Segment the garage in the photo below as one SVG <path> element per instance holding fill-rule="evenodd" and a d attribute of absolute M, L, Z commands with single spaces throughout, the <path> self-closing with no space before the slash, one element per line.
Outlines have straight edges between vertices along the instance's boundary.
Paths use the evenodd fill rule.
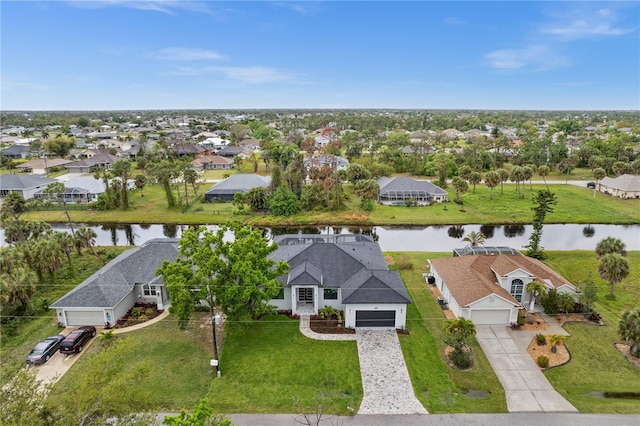
<path fill-rule="evenodd" d="M 470 312 L 470 320 L 474 322 L 476 325 L 493 324 L 493 325 L 500 324 L 509 324 L 510 315 L 511 309 L 472 309 Z"/>
<path fill-rule="evenodd" d="M 66 319 L 66 326 L 80 326 L 84 325 L 103 326 L 105 322 L 104 315 L 103 311 L 70 311 L 65 311 Z"/>
<path fill-rule="evenodd" d="M 380 311 L 378 310 L 358 310 L 356 313 L 356 327 L 395 327 L 396 321 L 396 310 L 390 310 Z"/>

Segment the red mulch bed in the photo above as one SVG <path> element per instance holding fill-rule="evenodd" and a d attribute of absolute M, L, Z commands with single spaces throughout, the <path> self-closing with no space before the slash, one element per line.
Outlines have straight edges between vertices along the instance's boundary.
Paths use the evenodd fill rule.
<path fill-rule="evenodd" d="M 164 311 L 157 310 L 157 305 L 154 303 L 150 303 L 146 304 L 142 303 L 136 303 L 123 317 L 118 320 L 116 326 L 120 328 L 134 325 L 145 322 L 156 317 L 160 315 Z M 132 316 L 132 311 L 136 308 L 138 308 L 138 311 L 143 314 L 139 316 Z"/>
<path fill-rule="evenodd" d="M 354 334 L 356 330 L 352 329 L 348 329 L 344 327 L 344 322 L 339 326 L 337 319 L 323 319 L 318 316 L 311 316 L 310 321 L 310 326 L 311 330 L 318 333 L 329 334 Z"/>

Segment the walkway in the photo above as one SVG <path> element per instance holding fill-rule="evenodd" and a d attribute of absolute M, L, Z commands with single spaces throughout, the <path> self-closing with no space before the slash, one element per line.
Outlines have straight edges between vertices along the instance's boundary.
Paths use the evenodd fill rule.
<path fill-rule="evenodd" d="M 374 329 L 357 329 L 355 334 L 324 334 L 313 332 L 310 328 L 310 315 L 301 315 L 300 322 L 300 330 L 303 335 L 316 340 L 357 340 L 358 351 L 364 396 L 357 414 L 377 415 L 428 414 L 426 410 L 415 396 L 397 335 L 396 330 Z"/>
<path fill-rule="evenodd" d="M 504 388 L 509 412 L 577 412 L 578 410 L 565 399 L 553 388 L 527 351 L 527 347 L 535 335 L 536 331 L 515 331 L 506 326 L 476 326 L 476 337 L 486 356 Z M 568 334 L 560 327 L 551 323 L 547 332 L 554 334 Z"/>

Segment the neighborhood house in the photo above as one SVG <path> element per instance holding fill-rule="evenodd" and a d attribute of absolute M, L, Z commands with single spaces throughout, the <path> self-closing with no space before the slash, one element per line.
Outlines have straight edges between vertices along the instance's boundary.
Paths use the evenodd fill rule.
<path fill-rule="evenodd" d="M 271 256 L 273 260 L 287 262 L 290 266 L 289 273 L 279 278 L 284 287 L 278 297 L 269 301 L 280 311 L 291 311 L 293 315 L 308 314 L 318 314 L 319 309 L 328 306 L 344 311 L 345 328 L 364 327 L 388 327 L 404 329 L 406 325 L 406 314 L 407 304 L 411 303 L 410 297 L 398 272 L 389 270 L 379 246 L 371 237 L 357 234 L 331 235 L 306 235 L 300 234 L 274 237 L 279 247 Z"/>
<path fill-rule="evenodd" d="M 507 325 L 517 322 L 518 310 L 532 307 L 530 304 L 532 295 L 526 291 L 526 285 L 535 280 L 541 283 L 547 288 L 577 296 L 578 290 L 564 278 L 540 261 L 520 254 L 475 254 L 471 251 L 465 254 L 450 258 L 433 259 L 429 261 L 430 273 L 425 275 L 428 282 L 436 286 L 442 294 L 441 303 L 447 304 L 449 309 L 458 317 L 466 318 L 477 324 Z"/>
<path fill-rule="evenodd" d="M 159 310 L 166 310 L 170 303 L 162 278 L 156 275 L 156 271 L 165 260 L 174 261 L 178 255 L 178 239 L 154 239 L 148 241 L 141 246 L 125 251 L 78 286 L 49 306 L 56 310 L 58 322 L 64 326 L 91 325 L 95 326 L 114 325 L 121 318 L 138 302 L 156 304 Z"/>

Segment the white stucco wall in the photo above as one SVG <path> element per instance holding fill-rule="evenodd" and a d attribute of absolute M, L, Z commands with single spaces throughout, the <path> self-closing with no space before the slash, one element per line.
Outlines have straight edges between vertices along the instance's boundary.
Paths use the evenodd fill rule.
<path fill-rule="evenodd" d="M 356 311 L 361 310 L 367 311 L 370 310 L 381 310 L 379 311 L 396 310 L 396 316 L 395 314 L 396 321 L 395 328 L 403 329 L 406 328 L 406 304 L 347 304 L 344 308 L 344 319 L 346 328 L 355 328 L 356 315 Z"/>
<path fill-rule="evenodd" d="M 292 293 L 291 288 L 284 288 L 284 299 L 271 299 L 268 303 L 275 306 L 277 310 L 292 310 Z"/>

